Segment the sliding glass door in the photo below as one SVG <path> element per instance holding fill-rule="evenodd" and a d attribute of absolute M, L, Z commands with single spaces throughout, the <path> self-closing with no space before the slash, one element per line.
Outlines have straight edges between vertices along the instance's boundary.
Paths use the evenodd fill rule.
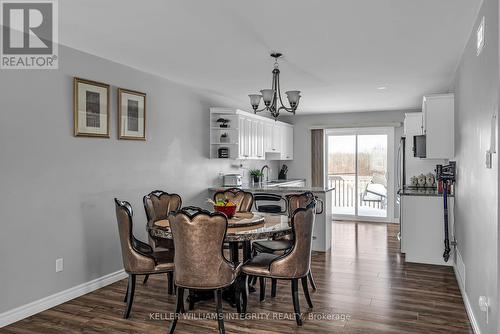
<path fill-rule="evenodd" d="M 334 129 L 327 131 L 327 146 L 328 172 L 327 179 L 330 186 L 335 188 L 332 198 L 332 204 L 334 219 L 355 219 L 373 221 L 392 221 L 393 217 L 394 190 L 393 173 L 392 174 L 394 151 L 394 130 L 390 128 L 364 128 L 360 129 Z"/>

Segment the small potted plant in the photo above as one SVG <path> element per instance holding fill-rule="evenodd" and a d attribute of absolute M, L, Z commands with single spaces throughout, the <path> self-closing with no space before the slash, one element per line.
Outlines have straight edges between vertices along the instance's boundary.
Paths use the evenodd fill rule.
<path fill-rule="evenodd" d="M 250 175 L 253 179 L 254 184 L 255 183 L 259 183 L 260 182 L 260 178 L 264 175 L 263 174 L 259 169 L 251 169 L 250 171 Z"/>
<path fill-rule="evenodd" d="M 218 123 L 219 123 L 219 127 L 222 128 L 228 128 L 229 126 L 229 124 L 227 124 L 231 121 L 229 119 L 219 118 L 215 121 Z"/>

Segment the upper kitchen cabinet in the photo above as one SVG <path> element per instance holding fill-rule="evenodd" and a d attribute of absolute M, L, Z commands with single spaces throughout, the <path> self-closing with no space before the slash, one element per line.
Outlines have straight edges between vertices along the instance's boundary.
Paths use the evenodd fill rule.
<path fill-rule="evenodd" d="M 426 137 L 426 158 L 431 159 L 452 159 L 454 156 L 454 94 L 439 94 L 424 96 L 422 108 L 423 133 Z"/>
<path fill-rule="evenodd" d="M 406 113 L 404 121 L 404 134 L 410 141 L 414 143 L 414 152 L 419 152 L 415 155 L 427 159 L 452 159 L 454 156 L 454 94 L 437 94 L 435 95 L 428 95 L 423 98 L 422 112 L 414 113 Z M 425 152 L 419 148 L 425 143 Z M 419 143 L 417 151 L 415 146 L 417 142 Z"/>
<path fill-rule="evenodd" d="M 281 160 L 293 160 L 293 130 L 294 130 L 293 126 L 287 124 L 283 124 L 281 127 L 281 149 L 280 153 L 281 157 Z"/>
<path fill-rule="evenodd" d="M 239 159 L 248 159 L 289 160 L 293 159 L 293 125 L 272 120 L 261 116 L 239 110 L 224 108 L 210 108 L 210 158 Z"/>
<path fill-rule="evenodd" d="M 267 153 L 275 153 L 279 154 L 281 151 L 281 147 L 282 139 L 281 141 L 282 132 L 281 128 L 282 128 L 281 122 L 276 122 L 272 120 L 268 120 L 264 122 L 264 151 Z"/>
<path fill-rule="evenodd" d="M 238 118 L 238 150 L 237 159 L 264 159 L 264 149 L 263 144 L 264 140 L 263 131 L 263 123 L 261 120 L 257 120 L 253 118 L 239 115 Z"/>
<path fill-rule="evenodd" d="M 417 136 L 422 135 L 424 134 L 423 125 L 423 117 L 421 112 L 417 112 L 419 113 L 407 113 L 405 114 L 404 125 L 404 135 L 408 137 L 413 136 Z"/>

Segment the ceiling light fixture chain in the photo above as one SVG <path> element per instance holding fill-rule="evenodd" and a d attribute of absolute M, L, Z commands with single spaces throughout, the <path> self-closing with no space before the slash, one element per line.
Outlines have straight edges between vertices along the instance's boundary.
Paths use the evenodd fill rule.
<path fill-rule="evenodd" d="M 294 114 L 299 104 L 300 97 L 300 91 L 289 91 L 285 92 L 289 101 L 290 107 L 286 107 L 283 102 L 281 94 L 279 77 L 280 73 L 278 60 L 283 54 L 275 52 L 277 53 L 271 53 L 271 57 L 275 59 L 274 65 L 271 89 L 266 89 L 260 90 L 261 94 L 249 94 L 250 102 L 255 113 L 265 111 L 269 111 L 276 121 L 281 111 L 286 111 Z M 264 100 L 264 106 L 262 109 L 258 109 L 261 98 Z M 278 99 L 281 105 L 278 108 Z"/>

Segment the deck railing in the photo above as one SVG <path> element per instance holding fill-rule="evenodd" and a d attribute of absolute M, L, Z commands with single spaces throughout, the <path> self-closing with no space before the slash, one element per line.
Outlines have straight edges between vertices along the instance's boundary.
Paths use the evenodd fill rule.
<path fill-rule="evenodd" d="M 355 173 L 350 174 L 328 174 L 328 182 L 330 187 L 335 187 L 333 194 L 333 207 L 353 207 L 356 205 L 355 198 L 356 194 L 355 187 Z M 371 182 L 372 176 L 358 176 L 358 193 L 360 206 L 369 207 L 379 209 L 383 209 L 384 205 L 383 201 L 364 201 L 363 198 L 367 185 Z"/>

